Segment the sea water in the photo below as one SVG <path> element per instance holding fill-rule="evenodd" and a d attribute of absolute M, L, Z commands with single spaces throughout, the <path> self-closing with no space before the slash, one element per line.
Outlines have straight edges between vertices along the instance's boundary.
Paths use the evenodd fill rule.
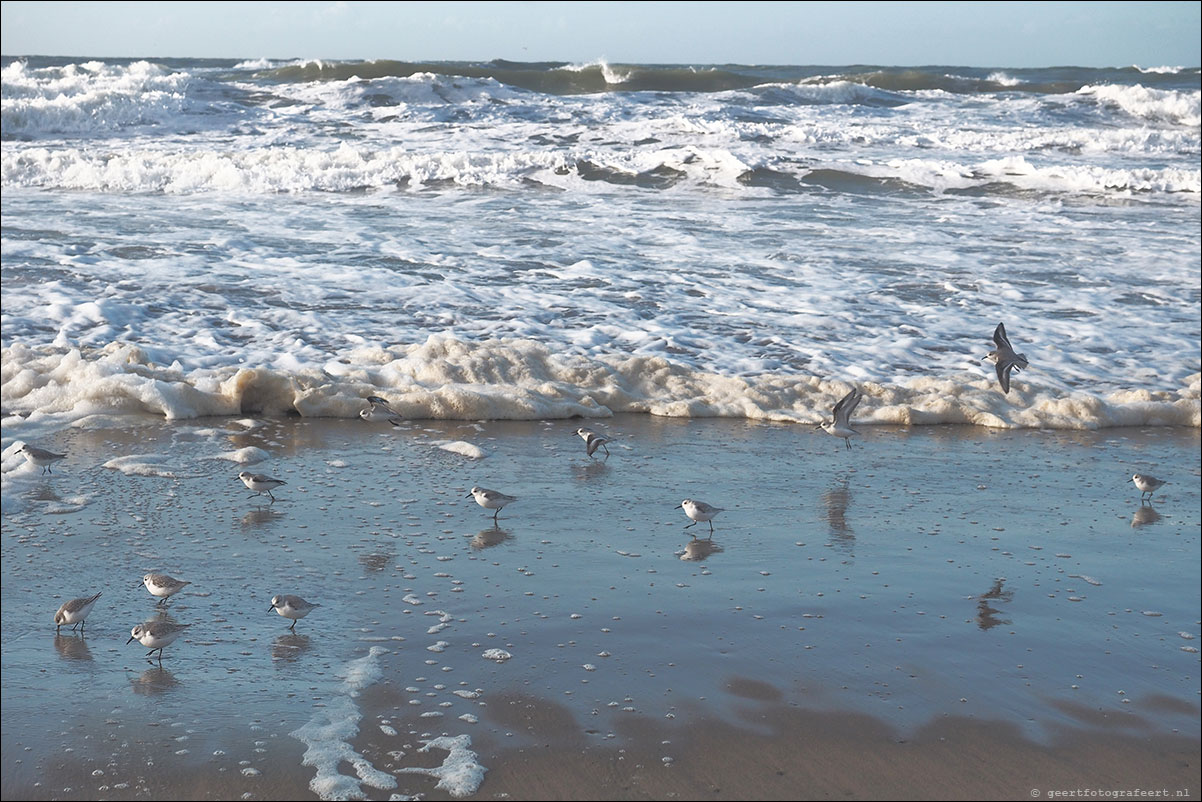
<path fill-rule="evenodd" d="M 745 67 L 534 64 L 5 58 L 3 69 L 3 402 L 6 413 L 55 413 L 69 419 L 105 409 L 152 412 L 170 418 L 253 413 L 354 417 L 368 394 L 386 395 L 405 416 L 460 419 L 598 417 L 626 411 L 815 422 L 855 383 L 868 393 L 857 417 L 877 423 L 972 423 L 996 427 L 1199 426 L 1200 77 L 1197 68 L 1044 69 Z M 1031 364 L 1004 396 L 986 356 L 999 321 Z"/>

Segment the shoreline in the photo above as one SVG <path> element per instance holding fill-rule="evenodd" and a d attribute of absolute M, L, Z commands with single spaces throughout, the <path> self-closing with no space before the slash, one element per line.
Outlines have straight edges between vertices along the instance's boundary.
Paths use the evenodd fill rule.
<path fill-rule="evenodd" d="M 803 796 L 1023 797 L 1008 777 L 1027 768 L 1044 784 L 1167 784 L 1198 769 L 1199 592 L 1200 442 L 1196 430 L 996 431 L 972 427 L 871 428 L 846 452 L 841 440 L 805 427 L 714 419 L 667 419 L 632 414 L 605 420 L 612 458 L 588 459 L 574 421 L 409 422 L 403 427 L 329 419 L 131 420 L 60 431 L 65 458 L 49 476 L 6 462 L 3 554 L 4 796 L 126 798 L 153 788 L 201 798 L 311 798 L 317 791 L 382 800 L 401 790 L 437 799 L 434 775 L 484 778 L 471 798 L 791 798 Z M 155 663 L 126 641 L 132 625 L 162 614 L 192 627 Z M 50 617 L 63 599 L 103 589 L 84 636 L 54 636 Z M 247 469 L 283 478 L 275 504 L 248 496 L 231 455 L 266 457 Z M 275 593 L 295 593 L 323 605 L 296 626 L 266 609 Z M 152 569 L 192 583 L 161 607 L 135 581 Z M 675 507 L 688 496 L 723 507 L 712 537 Z M 498 518 L 464 496 L 473 484 L 518 496 Z M 421 744 L 443 734 L 473 742 L 451 767 Z M 1172 482 L 1145 505 L 1129 478 L 1136 469 Z"/>
<path fill-rule="evenodd" d="M 352 744 L 356 752 L 397 780 L 396 787 L 374 788 L 364 783 L 361 793 L 347 797 L 318 795 L 308 786 L 308 771 L 297 771 L 298 744 L 245 771 L 223 756 L 155 769 L 157 751 L 149 741 L 123 757 L 131 766 L 98 758 L 81 761 L 67 755 L 47 766 L 37 785 L 6 761 L 3 797 L 37 799 L 223 799 L 420 798 L 434 800 L 515 798 L 535 800 L 754 799 L 964 799 L 1145 798 L 1196 799 L 1202 743 L 1197 737 L 1147 733 L 1147 721 L 1095 721 L 1091 727 L 1062 726 L 1047 742 L 1032 741 L 1010 723 L 948 716 L 904 732 L 864 713 L 811 710 L 782 699 L 753 699 L 740 692 L 743 703 L 734 719 L 658 720 L 636 714 L 625 717 L 608 733 L 578 725 L 569 709 L 545 698 L 503 693 L 491 698 L 485 718 L 493 730 L 470 744 L 486 771 L 475 793 L 461 795 L 439 786 L 444 750 L 417 751 L 434 736 L 418 719 L 402 724 L 395 713 L 404 695 L 384 683 L 365 694 L 363 728 Z M 97 786 L 97 775 L 137 772 L 142 767 L 137 783 L 123 787 Z M 766 683 L 735 678 L 731 685 L 747 682 L 764 691 Z"/>

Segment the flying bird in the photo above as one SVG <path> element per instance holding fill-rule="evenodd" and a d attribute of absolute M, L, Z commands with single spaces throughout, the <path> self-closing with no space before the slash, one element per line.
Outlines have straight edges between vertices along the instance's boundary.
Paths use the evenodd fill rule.
<path fill-rule="evenodd" d="M 993 337 L 997 349 L 989 352 L 984 359 L 995 364 L 998 379 L 1004 394 L 1008 394 L 1010 387 L 1010 372 L 1028 368 L 1028 361 L 1024 354 L 1016 354 L 1007 336 L 1003 323 L 999 323 L 995 330 Z"/>
<path fill-rule="evenodd" d="M 850 418 L 855 408 L 863 398 L 863 394 L 859 389 L 853 388 L 835 406 L 832 413 L 832 419 L 818 424 L 815 428 L 820 428 L 832 435 L 844 438 L 847 450 L 851 450 L 850 437 L 860 434 L 850 427 Z"/>

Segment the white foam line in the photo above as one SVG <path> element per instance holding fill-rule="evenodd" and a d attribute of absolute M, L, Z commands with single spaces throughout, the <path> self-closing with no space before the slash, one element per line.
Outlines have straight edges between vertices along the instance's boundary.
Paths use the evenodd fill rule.
<path fill-rule="evenodd" d="M 361 690 L 378 679 L 381 673 L 377 657 L 389 651 L 381 646 L 373 646 L 365 656 L 349 663 L 345 670 L 341 696 L 316 713 L 310 721 L 289 735 L 308 745 L 301 764 L 316 768 L 316 773 L 309 786 L 322 800 L 367 799 L 361 784 L 380 789 L 396 788 L 396 780 L 392 775 L 377 769 L 351 747 L 350 742 L 358 732 L 362 714 L 354 700 Z M 338 773 L 338 767 L 344 761 L 353 767 L 357 778 Z"/>

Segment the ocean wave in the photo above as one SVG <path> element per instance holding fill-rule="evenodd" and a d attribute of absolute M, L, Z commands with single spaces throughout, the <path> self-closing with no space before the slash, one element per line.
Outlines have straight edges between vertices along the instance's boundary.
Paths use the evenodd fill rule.
<path fill-rule="evenodd" d="M 842 80 L 819 82 L 805 82 L 785 84 L 761 84 L 750 90 L 759 99 L 782 105 L 837 105 L 895 107 L 914 102 L 915 97 L 853 81 Z"/>
<path fill-rule="evenodd" d="M 1179 66 L 1163 66 L 1143 68 L 1137 65 L 1131 65 L 1141 73 L 1148 74 L 1167 74 L 1174 75 L 1182 73 L 1187 68 Z"/>
<path fill-rule="evenodd" d="M 992 94 L 1002 92 L 1021 92 L 1035 94 L 1061 94 L 1077 91 L 1082 82 L 1069 79 L 1036 81 L 1023 80 L 1002 72 L 994 72 L 982 77 L 915 68 L 911 69 L 881 69 L 863 72 L 844 72 L 806 78 L 803 83 L 810 84 L 819 83 L 849 82 L 891 92 L 915 94 L 939 91 L 957 95 L 970 94 Z"/>
<path fill-rule="evenodd" d="M 1202 122 L 1202 91 L 1180 91 L 1149 88 L 1139 85 L 1132 86 L 1104 84 L 1084 86 L 1078 91 L 1078 95 L 1094 99 L 1101 105 L 1116 107 L 1129 115 L 1140 119 L 1171 123 L 1197 128 Z"/>
<path fill-rule="evenodd" d="M 142 348 L 117 342 L 96 351 L 16 344 L 4 349 L 0 397 L 6 414 L 49 416 L 67 420 L 103 413 L 152 413 L 171 419 L 252 414 L 358 418 L 368 395 L 380 395 L 402 418 L 464 420 L 602 418 L 618 413 L 642 413 L 672 417 L 725 417 L 804 424 L 820 422 L 851 385 L 810 375 L 729 376 L 696 370 L 660 357 L 636 356 L 587 357 L 562 355 L 535 341 L 508 339 L 479 343 L 432 335 L 424 344 L 359 348 L 319 366 L 291 370 L 237 366 L 192 370 L 152 363 Z M 1015 383 L 1009 396 L 999 393 L 992 378 L 966 374 L 957 376 L 921 377 L 890 383 L 862 382 L 865 400 L 858 410 L 856 423 L 902 425 L 967 424 L 998 428 L 1094 429 L 1125 426 L 1202 426 L 1202 374 L 1192 374 L 1175 390 L 1126 389 L 1102 395 L 1064 391 L 1033 379 Z"/>
<path fill-rule="evenodd" d="M 150 150 L 113 152 L 35 147 L 5 151 L 0 158 L 0 182 L 5 187 L 54 188 L 112 193 L 241 193 L 352 192 L 447 185 L 496 188 L 549 187 L 587 191 L 589 184 L 663 190 L 679 185 L 728 189 L 766 187 L 792 192 L 810 184 L 848 192 L 928 191 L 943 192 L 1071 194 L 1092 195 L 1202 192 L 1202 170 L 1182 168 L 1110 168 L 1081 164 L 1038 165 L 1019 155 L 973 162 L 940 159 L 860 160 L 809 165 L 741 155 L 723 148 L 673 147 L 619 151 L 534 149 L 509 152 L 452 152 L 416 153 L 400 146 L 380 149 L 354 147 L 345 143 L 332 150 L 285 147 L 259 148 L 239 152 Z"/>
<path fill-rule="evenodd" d="M 408 62 L 389 60 L 358 62 L 332 62 L 312 61 L 269 68 L 256 73 L 256 77 L 279 82 L 344 81 L 354 79 L 408 78 L 422 73 L 450 78 L 487 79 L 529 91 L 557 95 L 589 94 L 614 91 L 701 92 L 716 92 L 753 86 L 761 81 L 757 77 L 715 67 L 702 68 L 636 65 L 614 65 L 601 61 L 584 64 L 531 64 L 503 61 L 483 63 L 446 62 Z"/>
<path fill-rule="evenodd" d="M 1115 169 L 1077 165 L 1036 166 L 1019 156 L 987 160 L 971 165 L 939 159 L 895 159 L 879 163 L 834 164 L 810 170 L 799 177 L 800 185 L 813 185 L 840 192 L 882 194 L 927 192 L 1007 197 L 1034 195 L 1071 194 L 1088 196 L 1131 195 L 1155 193 L 1202 194 L 1202 171 L 1177 168 Z"/>
<path fill-rule="evenodd" d="M 97 61 L 33 69 L 22 61 L 14 61 L 4 68 L 2 74 L 3 95 L 0 101 L 0 116 L 4 139 L 50 134 L 72 134 L 108 131 L 137 126 L 153 126 L 172 120 L 186 107 L 185 93 L 191 77 L 187 72 L 170 71 L 144 60 L 125 65 L 112 65 Z"/>

